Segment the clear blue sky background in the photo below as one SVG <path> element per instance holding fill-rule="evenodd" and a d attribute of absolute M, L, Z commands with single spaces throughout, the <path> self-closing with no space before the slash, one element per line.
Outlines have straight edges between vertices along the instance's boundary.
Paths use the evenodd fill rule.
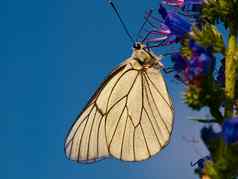
<path fill-rule="evenodd" d="M 65 136 L 75 118 L 103 79 L 114 67 L 131 54 L 131 46 L 117 19 L 105 0 L 84 1 L 80 0 L 42 0 L 38 1 L 28 0 L 8 0 L 0 2 L 0 83 L 0 117 L 1 121 L 0 130 L 1 147 L 0 151 L 0 178 L 5 179 L 129 179 L 174 179 L 180 178 L 187 179 L 196 178 L 193 174 L 193 170 L 190 166 L 190 161 L 195 161 L 201 157 L 196 153 L 194 147 L 203 155 L 207 155 L 202 143 L 194 144 L 185 141 L 183 137 L 199 139 L 199 127 L 188 120 L 186 116 L 197 116 L 191 111 L 181 102 L 182 87 L 172 79 L 171 75 L 165 75 L 172 96 L 174 100 L 176 113 L 174 130 L 170 144 L 158 155 L 149 160 L 139 163 L 128 163 L 110 159 L 90 165 L 80 165 L 70 161 L 65 158 L 63 146 Z M 116 2 L 120 7 L 121 13 L 132 32 L 136 32 L 143 21 L 144 10 L 158 5 L 158 0 L 135 0 L 125 1 L 121 0 Z"/>

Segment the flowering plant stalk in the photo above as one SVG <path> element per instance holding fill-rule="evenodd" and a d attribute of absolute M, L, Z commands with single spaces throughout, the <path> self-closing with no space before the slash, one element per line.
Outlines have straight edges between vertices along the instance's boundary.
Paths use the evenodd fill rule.
<path fill-rule="evenodd" d="M 237 42 L 238 36 L 238 0 L 163 0 L 158 9 L 157 14 L 147 18 L 151 27 L 144 41 L 151 47 L 165 47 L 175 44 L 179 44 L 179 51 L 171 55 L 171 60 L 173 64 L 172 70 L 175 74 L 175 78 L 185 84 L 186 88 L 184 95 L 184 102 L 191 108 L 195 110 L 200 110 L 204 107 L 208 107 L 212 118 L 207 120 L 201 119 L 197 119 L 196 121 L 207 124 L 201 130 L 201 137 L 209 152 L 209 154 L 192 165 L 196 167 L 195 172 L 199 175 L 201 179 L 235 179 L 238 175 L 238 46 Z M 218 27 L 223 25 L 229 35 L 226 43 L 224 39 L 223 34 L 219 32 Z M 215 132 L 213 128 L 213 123 L 217 123 L 220 127 L 220 132 Z"/>

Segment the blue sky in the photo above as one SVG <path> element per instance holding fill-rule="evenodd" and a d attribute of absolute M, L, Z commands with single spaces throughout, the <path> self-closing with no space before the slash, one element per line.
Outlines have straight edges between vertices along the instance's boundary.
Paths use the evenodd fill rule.
<path fill-rule="evenodd" d="M 188 120 L 188 116 L 200 115 L 192 112 L 181 102 L 182 86 L 175 82 L 171 75 L 164 75 L 169 87 L 170 94 L 173 98 L 176 112 L 175 123 L 171 143 L 158 155 L 149 160 L 139 163 L 128 163 L 110 159 L 89 165 L 80 165 L 66 159 L 64 153 L 64 138 L 72 123 L 105 76 L 118 64 L 131 54 L 131 45 L 110 7 L 105 0 L 98 1 L 60 0 L 43 0 L 39 1 L 25 0 L 8 0 L 0 3 L 0 18 L 1 22 L 0 35 L 0 80 L 1 84 L 0 93 L 0 116 L 1 120 L 0 131 L 1 145 L 0 164 L 1 172 L 0 177 L 4 179 L 14 179 L 18 178 L 27 179 L 77 179 L 81 178 L 98 179 L 129 179 L 134 178 L 138 179 L 179 178 L 188 179 L 195 178 L 190 163 L 207 154 L 202 143 L 193 144 L 183 139 L 185 137 L 189 139 L 194 137 L 199 140 L 199 126 Z M 137 32 L 143 20 L 144 11 L 151 7 L 156 7 L 158 1 L 153 0 L 139 1 L 120 1 L 115 1 L 120 7 L 121 13 L 128 25 L 130 31 Z M 199 155 L 195 150 L 199 150 Z"/>

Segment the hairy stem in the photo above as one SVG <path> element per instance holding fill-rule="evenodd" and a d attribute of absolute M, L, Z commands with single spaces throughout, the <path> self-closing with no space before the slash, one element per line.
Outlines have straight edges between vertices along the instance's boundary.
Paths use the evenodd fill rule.
<path fill-rule="evenodd" d="M 236 40 L 236 29 L 231 29 L 231 31 L 228 42 L 228 46 L 226 55 L 225 66 L 225 92 L 226 98 L 225 113 L 225 117 L 232 117 L 233 115 L 233 103 L 235 95 L 235 91 L 236 73 L 236 57 L 235 59 L 236 51 L 236 45 L 237 47 Z"/>
<path fill-rule="evenodd" d="M 228 46 L 226 50 L 225 65 L 225 96 L 226 100 L 225 107 L 225 118 L 229 118 L 233 116 L 234 111 L 233 108 L 235 95 L 236 77 L 236 72 L 238 63 L 237 50 L 237 40 L 236 42 L 237 34 L 237 30 L 235 26 L 231 28 L 230 29 L 230 33 L 228 41 Z M 212 176 L 204 175 L 199 178 L 203 179 L 230 179 L 230 176 L 226 176 L 226 174 L 220 171 L 215 171 L 217 172 L 217 176 Z M 223 159 L 226 152 L 226 148 L 225 143 L 221 142 L 218 149 L 217 150 L 219 151 L 218 156 L 218 161 Z M 213 106 L 210 106 L 210 111 L 213 115 L 214 117 L 214 114 L 217 120 L 218 118 L 221 124 L 224 120 L 220 115 L 216 116 L 218 114 L 217 111 L 214 111 Z"/>

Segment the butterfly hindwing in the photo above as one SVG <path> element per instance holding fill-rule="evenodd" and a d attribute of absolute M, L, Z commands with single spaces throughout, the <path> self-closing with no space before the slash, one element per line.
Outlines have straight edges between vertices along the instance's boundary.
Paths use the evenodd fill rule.
<path fill-rule="evenodd" d="M 106 131 L 107 141 L 109 145 L 109 153 L 116 158 L 127 161 L 139 161 L 144 160 L 159 152 L 162 148 L 168 144 L 172 130 L 173 116 L 173 106 L 167 91 L 166 85 L 159 70 L 152 67 L 141 71 L 134 70 L 136 73 L 132 79 L 133 81 L 128 83 L 130 88 L 121 99 L 108 113 L 106 117 Z"/>

